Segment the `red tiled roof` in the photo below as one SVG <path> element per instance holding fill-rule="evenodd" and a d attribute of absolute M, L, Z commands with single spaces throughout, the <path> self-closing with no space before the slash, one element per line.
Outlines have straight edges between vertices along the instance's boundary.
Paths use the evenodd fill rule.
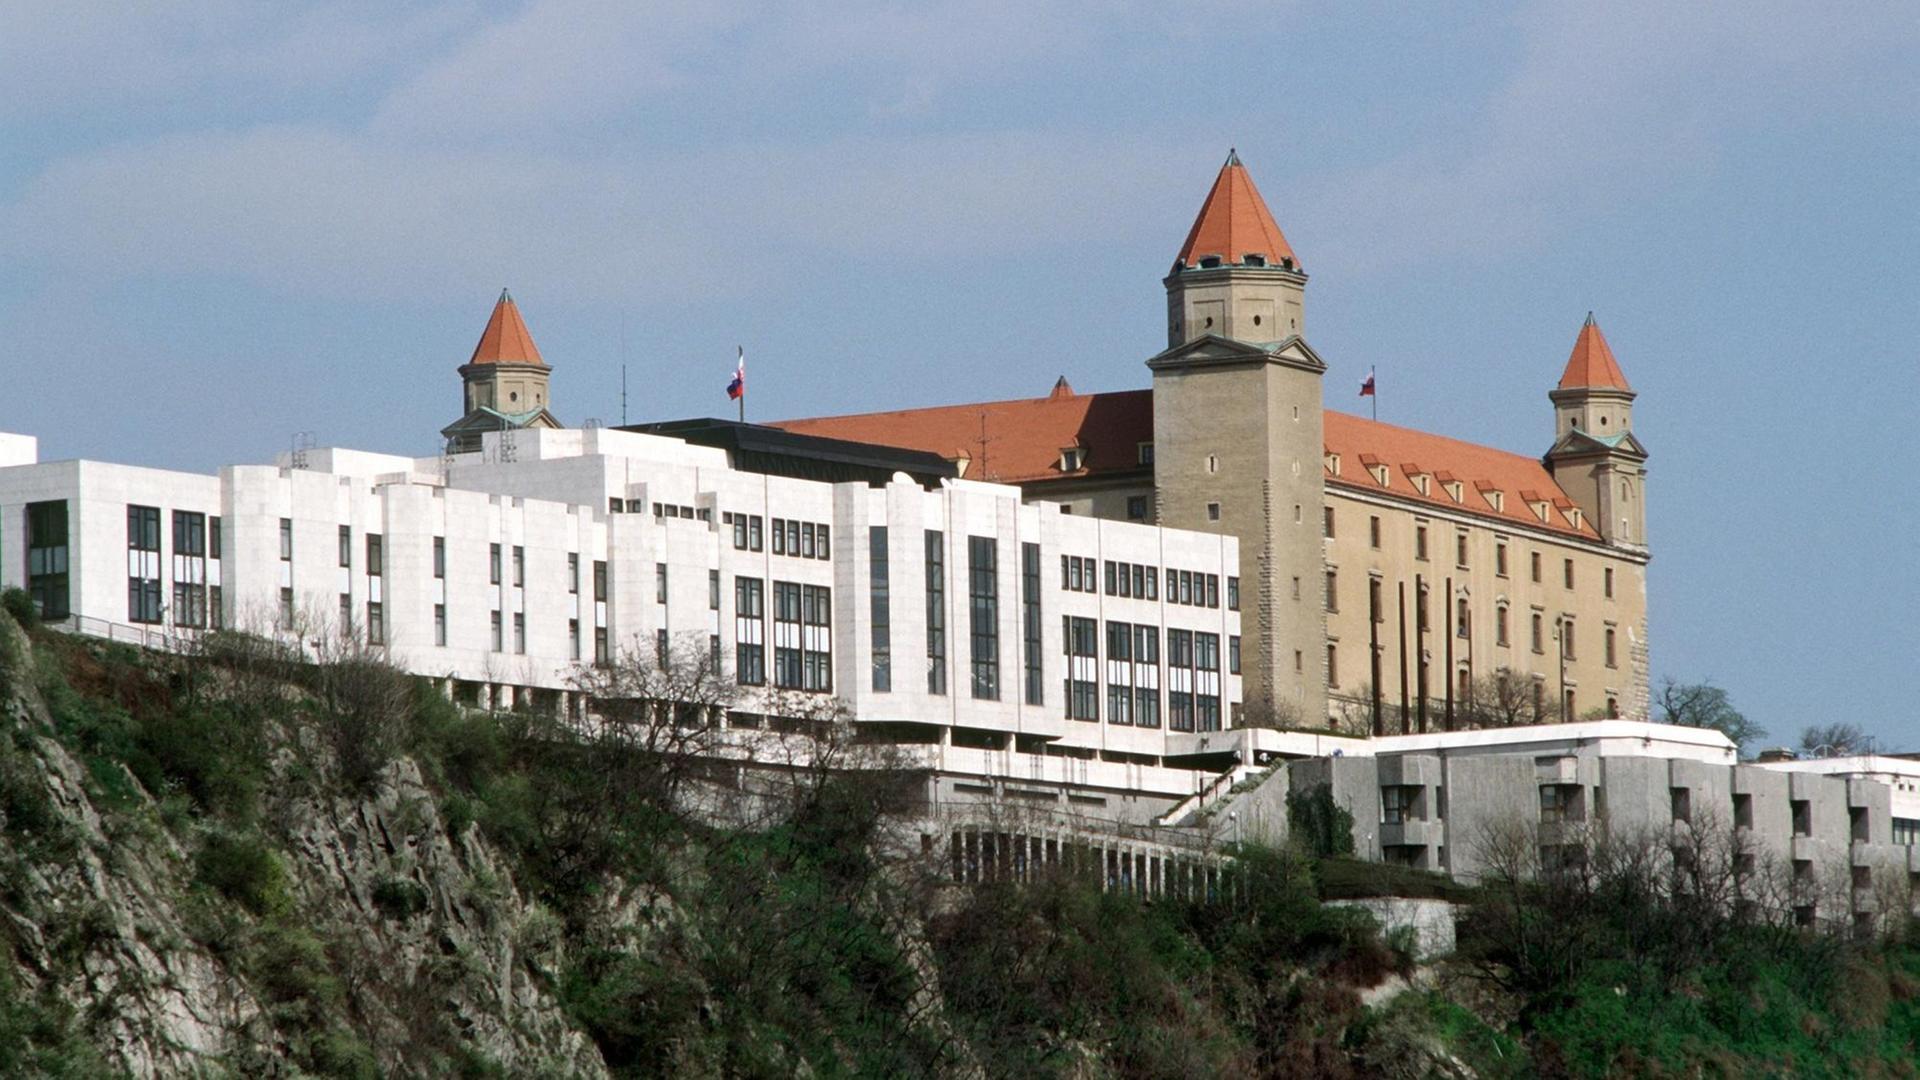
<path fill-rule="evenodd" d="M 1543 523 L 1528 504 L 1546 494 L 1545 499 L 1564 509 L 1572 505 L 1540 460 L 1529 457 L 1329 410 L 1323 415 L 1323 437 L 1327 453 L 1368 467 L 1356 472 L 1344 468 L 1337 477 L 1328 469 L 1328 483 L 1354 489 L 1391 492 L 1396 497 L 1572 534 L 1597 538 L 1597 532 L 1584 519 L 1577 529 L 1564 513 L 1550 513 Z M 1423 495 L 1410 479 L 1416 469 L 1440 480 Z M 1444 485 L 1456 478 L 1468 478 L 1472 484 L 1463 484 L 1462 500 L 1456 503 Z M 1368 468 L 1386 468 L 1388 483 L 1383 487 Z M 1503 505 L 1497 509 L 1488 495 L 1495 491 L 1504 492 Z M 1397 467 L 1387 463 L 1395 461 L 1409 463 Z"/>
<path fill-rule="evenodd" d="M 1623 373 L 1593 316 L 1589 313 L 1577 339 L 1566 367 L 1558 385 L 1559 389 L 1582 388 L 1607 388 L 1631 390 Z"/>
<path fill-rule="evenodd" d="M 468 364 L 529 364 L 545 366 L 510 293 L 503 289 L 481 338 Z"/>
<path fill-rule="evenodd" d="M 1201 257 L 1218 256 L 1226 264 L 1240 264 L 1249 253 L 1263 256 L 1269 265 L 1297 264 L 1293 252 L 1237 155 L 1232 152 L 1220 171 L 1178 255 L 1176 265 L 1197 266 Z"/>
<path fill-rule="evenodd" d="M 1061 381 L 1047 397 L 776 422 L 773 426 L 792 432 L 927 451 L 949 459 L 969 458 L 965 478 L 1016 483 L 1138 468 L 1138 443 L 1153 439 L 1151 390 L 1079 395 Z M 1082 468 L 1068 474 L 1059 470 L 1062 449 L 1076 446 L 1084 449 Z"/>
<path fill-rule="evenodd" d="M 970 458 L 967 478 L 1017 484 L 1139 469 L 1138 445 L 1153 439 L 1152 394 L 1150 390 L 1064 395 L 1057 389 L 1048 397 L 786 421 L 772 425 L 796 433 L 928 451 L 950 459 Z M 1328 483 L 1358 490 L 1385 491 L 1396 498 L 1591 538 L 1598 534 L 1586 520 L 1576 528 L 1563 511 L 1572 505 L 1539 459 L 1331 411 L 1324 412 L 1324 449 L 1351 464 L 1336 477 L 1328 464 Z M 1083 467 L 1070 474 L 1059 470 L 1061 449 L 1083 447 Z M 1423 496 L 1410 480 L 1409 469 L 1417 469 L 1438 479 Z M 1543 522 L 1528 503 L 1543 500 L 1556 507 Z M 1459 477 L 1463 499 L 1456 503 L 1445 486 Z M 1383 488 L 1368 469 L 1386 467 L 1388 484 Z M 1490 494 L 1505 493 L 1497 509 Z"/>

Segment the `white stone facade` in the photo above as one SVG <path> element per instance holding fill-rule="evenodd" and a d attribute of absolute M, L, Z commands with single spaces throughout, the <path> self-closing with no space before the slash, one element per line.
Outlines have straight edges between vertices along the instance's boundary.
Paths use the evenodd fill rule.
<path fill-rule="evenodd" d="M 1018 488 L 952 479 L 931 490 L 902 475 L 884 487 L 797 479 L 733 469 L 725 451 L 664 437 L 592 428 L 489 434 L 480 453 L 420 459 L 333 449 L 305 450 L 274 465 L 232 465 L 211 476 L 91 462 L 31 463 L 31 447 L 0 470 L 0 586 L 29 586 L 28 504 L 65 503 L 64 581 L 70 615 L 84 631 L 194 633 L 202 622 L 178 584 L 220 588 L 204 624 L 284 634 L 376 633 L 399 666 L 492 695 L 565 690 L 598 653 L 653 649 L 663 631 L 674 649 L 718 647 L 726 670 L 737 677 L 741 643 L 762 646 L 764 678 L 742 687 L 736 710 L 753 711 L 773 693 L 788 643 L 803 646 L 803 687 L 845 700 L 858 720 L 924 726 L 939 743 L 1151 767 L 1177 795 L 1192 787 L 1162 759 L 1188 752 L 1196 737 L 1178 728 L 1229 727 L 1242 694 L 1233 664 L 1241 626 L 1225 587 L 1240 558 L 1233 538 L 1071 515 L 1050 503 L 1023 503 Z M 1157 655 L 1120 674 L 1153 699 L 1154 726 L 1118 723 L 1104 696 L 1112 676 L 1107 637 L 1116 622 L 1149 629 Z M 1069 571 L 1097 575 L 1108 562 L 1197 575 L 1200 603 L 1108 595 L 1092 583 L 1071 589 Z M 1094 720 L 1068 719 L 1069 618 L 1100 636 L 1095 660 L 1079 662 L 1099 701 Z M 175 535 L 175 514 L 204 515 L 208 555 L 185 558 Z M 885 632 L 875 639 L 874 545 L 882 528 L 888 581 Z M 156 508 L 159 551 L 134 550 L 128 508 Z M 939 661 L 930 659 L 928 537 L 938 548 Z M 796 627 L 779 621 L 776 591 L 792 585 L 813 618 Z M 773 536 L 776 519 L 805 541 L 798 555 Z M 1184 670 L 1174 670 L 1174 640 L 1196 642 Z M 157 579 L 158 611 L 129 581 Z M 739 607 L 746 588 L 758 593 L 760 619 Z M 875 640 L 884 644 L 886 679 L 875 669 Z M 1179 707 L 1179 693 L 1218 701 Z M 976 693 L 975 630 L 983 660 Z"/>

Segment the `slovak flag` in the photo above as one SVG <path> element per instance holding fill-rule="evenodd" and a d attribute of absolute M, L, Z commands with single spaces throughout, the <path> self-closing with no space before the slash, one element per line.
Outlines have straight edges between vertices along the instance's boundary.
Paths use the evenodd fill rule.
<path fill-rule="evenodd" d="M 745 389 L 744 358 L 744 347 L 739 347 L 739 354 L 736 369 L 732 379 L 727 387 L 727 394 L 730 399 L 737 400 L 744 397 Z"/>
<path fill-rule="evenodd" d="M 1371 366 L 1369 372 L 1361 384 L 1359 392 L 1359 396 L 1366 397 L 1371 397 L 1376 395 L 1374 370 Z"/>

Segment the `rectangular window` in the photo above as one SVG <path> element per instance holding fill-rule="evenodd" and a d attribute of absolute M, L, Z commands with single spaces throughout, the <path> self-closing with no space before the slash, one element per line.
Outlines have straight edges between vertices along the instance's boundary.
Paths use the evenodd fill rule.
<path fill-rule="evenodd" d="M 489 629 L 490 633 L 490 649 L 494 652 L 504 652 L 502 612 L 493 609 L 490 613 Z"/>
<path fill-rule="evenodd" d="M 1194 590 L 1194 575 L 1189 571 L 1180 571 L 1181 593 L 1181 603 L 1190 605 L 1195 603 Z"/>
<path fill-rule="evenodd" d="M 366 574 L 371 577 L 379 577 L 383 575 L 384 569 L 383 546 L 383 536 L 379 534 L 367 534 L 365 538 L 366 546 Z"/>
<path fill-rule="evenodd" d="M 670 658 L 670 649 L 668 633 L 665 628 L 656 629 L 655 641 L 656 665 L 663 670 L 668 669 Z"/>
<path fill-rule="evenodd" d="M 1326 572 L 1325 597 L 1326 610 L 1330 613 L 1335 613 L 1339 612 L 1338 591 L 1338 580 L 1337 571 L 1330 570 Z"/>
<path fill-rule="evenodd" d="M 742 685 L 765 685 L 765 669 L 764 581 L 758 578 L 736 577 L 735 619 L 736 663 L 736 679 Z"/>
<path fill-rule="evenodd" d="M 890 569 L 888 559 L 888 529 L 884 526 L 870 526 L 869 531 L 869 552 L 871 684 L 873 690 L 882 692 L 891 691 L 890 596 Z"/>
<path fill-rule="evenodd" d="M 797 583 L 776 581 L 772 583 L 773 615 L 773 685 L 778 688 L 797 689 L 801 687 L 801 586 Z"/>
<path fill-rule="evenodd" d="M 1222 730 L 1220 656 L 1220 637 L 1217 633 L 1196 632 L 1194 636 L 1194 699 L 1197 730 L 1204 733 Z"/>
<path fill-rule="evenodd" d="M 496 586 L 502 583 L 502 546 L 497 543 L 492 543 L 489 549 L 489 583 Z"/>
<path fill-rule="evenodd" d="M 447 643 L 447 619 L 446 606 L 442 604 L 435 604 L 433 609 L 434 629 L 434 645 L 444 647 Z"/>
<path fill-rule="evenodd" d="M 771 519 L 771 529 L 772 553 L 778 555 L 786 554 L 785 520 L 778 517 Z"/>
<path fill-rule="evenodd" d="M 1605 665 L 1611 669 L 1617 666 L 1615 629 L 1610 626 L 1604 628 L 1604 655 Z"/>
<path fill-rule="evenodd" d="M 721 576 L 719 570 L 710 570 L 708 575 L 709 587 L 709 607 L 711 611 L 719 612 L 721 605 Z"/>
<path fill-rule="evenodd" d="M 1571 558 L 1563 560 L 1563 567 L 1564 587 L 1568 589 L 1573 589 L 1575 584 L 1574 579 L 1574 562 Z"/>
<path fill-rule="evenodd" d="M 1328 643 L 1326 655 L 1328 686 L 1332 688 L 1339 688 L 1337 645 L 1333 643 Z"/>
<path fill-rule="evenodd" d="M 1094 721 L 1098 719 L 1097 634 L 1095 620 L 1066 615 L 1063 619 L 1064 648 L 1067 660 L 1065 678 L 1065 694 L 1068 719 Z"/>
<path fill-rule="evenodd" d="M 1022 603 L 1025 692 L 1025 704 L 1042 705 L 1044 701 L 1042 650 L 1041 563 L 1040 545 L 1034 543 L 1022 543 Z M 1123 581 L 1127 575 L 1123 565 L 1118 575 Z M 1110 574 L 1114 564 L 1108 563 Z"/>
<path fill-rule="evenodd" d="M 819 693 L 829 693 L 833 690 L 832 667 L 831 589 L 825 586 L 807 585 L 802 587 L 802 689 Z"/>
<path fill-rule="evenodd" d="M 785 522 L 786 538 L 786 553 L 790 556 L 800 556 L 800 522 L 790 519 Z"/>
<path fill-rule="evenodd" d="M 368 601 L 367 606 L 367 620 L 368 642 L 372 645 L 383 645 L 385 641 L 385 634 L 383 604 L 378 601 Z"/>
<path fill-rule="evenodd" d="M 813 523 L 803 523 L 801 530 L 801 543 L 799 553 L 802 557 L 809 558 L 815 557 L 815 527 Z"/>
<path fill-rule="evenodd" d="M 731 526 L 733 547 L 737 550 L 745 550 L 748 545 L 748 519 L 745 514 L 723 514 L 723 523 Z"/>
<path fill-rule="evenodd" d="M 223 522 L 220 517 L 216 516 L 208 518 L 208 557 L 215 559 L 223 559 Z"/>
<path fill-rule="evenodd" d="M 1228 641 L 1228 668 L 1229 674 L 1237 675 L 1241 674 L 1241 637 L 1237 635 L 1230 635 Z"/>
<path fill-rule="evenodd" d="M 1159 573 L 1157 567 L 1149 566 L 1145 568 L 1145 582 L 1146 588 L 1145 595 L 1148 600 L 1159 600 Z"/>
<path fill-rule="evenodd" d="M 159 623 L 162 618 L 160 563 L 160 512 L 158 508 L 129 505 L 127 509 L 128 583 L 128 621 L 134 623 Z"/>
<path fill-rule="evenodd" d="M 1151 625 L 1134 625 L 1133 630 L 1133 683 L 1134 702 L 1133 719 L 1137 727 L 1155 728 L 1160 727 L 1160 704 L 1159 627 Z"/>
<path fill-rule="evenodd" d="M 444 537 L 434 536 L 432 542 L 432 553 L 433 575 L 434 579 L 446 579 L 446 543 Z"/>
<path fill-rule="evenodd" d="M 1241 602 L 1240 591 L 1240 579 L 1236 576 L 1229 576 L 1227 580 L 1227 595 L 1228 609 L 1232 611 L 1239 611 Z"/>
<path fill-rule="evenodd" d="M 1530 576 L 1533 583 L 1542 583 L 1542 557 L 1540 552 L 1530 552 Z"/>
<path fill-rule="evenodd" d="M 525 548 L 520 545 L 514 545 L 511 552 L 512 564 L 512 582 L 514 587 L 525 587 Z"/>
<path fill-rule="evenodd" d="M 1335 538 L 1335 510 L 1331 505 L 1323 508 L 1324 522 L 1323 532 L 1325 538 Z"/>
<path fill-rule="evenodd" d="M 1171 730 L 1185 732 L 1194 731 L 1194 679 L 1193 670 L 1194 648 L 1192 631 L 1169 628 L 1166 632 L 1168 692 L 1168 725 Z"/>
<path fill-rule="evenodd" d="M 1369 606 L 1369 619 L 1375 623 L 1384 623 L 1384 615 L 1382 595 L 1383 585 L 1381 579 L 1377 576 L 1370 575 L 1368 592 Z"/>
<path fill-rule="evenodd" d="M 1603 569 L 1603 590 L 1605 598 L 1610 599 L 1614 598 L 1614 570 L 1610 566 Z"/>
<path fill-rule="evenodd" d="M 1114 596 L 1119 594 L 1118 577 L 1118 564 L 1113 560 L 1105 560 L 1104 565 L 1104 586 L 1106 595 Z"/>
<path fill-rule="evenodd" d="M 969 586 L 971 693 L 976 700 L 999 700 L 997 561 L 997 543 L 992 537 L 969 536 Z"/>
<path fill-rule="evenodd" d="M 1133 598 L 1146 598 L 1148 594 L 1146 589 L 1147 573 L 1147 568 L 1140 564 L 1131 564 L 1131 586 L 1130 593 Z"/>
<path fill-rule="evenodd" d="M 718 633 L 709 634 L 708 670 L 718 675 L 722 668 L 722 649 L 721 638 Z"/>
<path fill-rule="evenodd" d="M 1207 574 L 1205 580 L 1206 606 L 1213 609 L 1219 609 L 1219 576 L 1215 574 Z"/>
<path fill-rule="evenodd" d="M 1133 724 L 1132 654 L 1133 624 L 1109 621 L 1106 625 L 1106 718 L 1110 724 L 1128 726 Z"/>
<path fill-rule="evenodd" d="M 343 568 L 349 568 L 351 564 L 351 555 L 352 545 L 351 526 L 341 524 L 338 528 L 338 565 Z"/>
<path fill-rule="evenodd" d="M 1534 653 L 1539 654 L 1544 653 L 1544 620 L 1542 614 L 1536 611 L 1531 614 L 1531 648 Z"/>
<path fill-rule="evenodd" d="M 1496 562 L 1495 567 L 1496 575 L 1500 577 L 1508 577 L 1508 549 L 1505 541 L 1496 541 Z"/>
<path fill-rule="evenodd" d="M 817 535 L 816 558 L 825 561 L 831 559 L 830 526 L 824 523 L 817 526 Z"/>
<path fill-rule="evenodd" d="M 581 660 L 581 644 L 580 623 L 578 618 L 568 620 L 568 629 L 569 659 L 575 661 Z"/>
<path fill-rule="evenodd" d="M 203 513 L 175 510 L 172 515 L 174 574 L 173 579 L 172 621 L 176 626 L 202 628 L 208 625 L 208 592 L 206 566 L 207 536 L 207 517 Z"/>
<path fill-rule="evenodd" d="M 346 638 L 355 628 L 354 610 L 351 594 L 344 592 L 339 595 L 338 602 L 340 623 L 338 629 L 341 636 Z"/>
<path fill-rule="evenodd" d="M 1369 526 L 1369 533 L 1370 547 L 1376 550 L 1380 549 L 1382 544 L 1382 531 L 1381 518 L 1375 515 L 1370 517 Z"/>
<path fill-rule="evenodd" d="M 1576 660 L 1575 639 L 1575 623 L 1573 619 L 1562 617 L 1559 626 L 1562 657 L 1567 660 Z"/>
<path fill-rule="evenodd" d="M 513 640 L 514 650 L 516 654 L 524 655 L 527 651 L 525 618 L 524 613 L 515 612 L 512 619 L 513 627 Z"/>
<path fill-rule="evenodd" d="M 944 537 L 942 532 L 927 529 L 924 534 L 926 627 L 927 685 L 929 694 L 944 695 L 947 690 L 945 582 L 944 571 Z"/>
<path fill-rule="evenodd" d="M 1470 618 L 1469 603 L 1466 598 L 1457 598 L 1455 616 L 1455 636 L 1464 640 L 1470 637 Z"/>
<path fill-rule="evenodd" d="M 593 598 L 596 603 L 608 600 L 608 563 L 603 560 L 595 560 L 592 567 L 593 583 Z"/>
<path fill-rule="evenodd" d="M 291 587 L 281 587 L 279 598 L 279 624 L 281 629 L 292 629 L 295 618 L 293 591 Z"/>
<path fill-rule="evenodd" d="M 596 666 L 605 667 L 611 663 L 611 653 L 608 628 L 601 626 L 596 626 L 594 633 L 594 662 Z"/>
<path fill-rule="evenodd" d="M 757 553 L 763 550 L 763 540 L 762 536 L 763 524 L 763 518 L 757 514 L 748 517 L 748 549 Z"/>
<path fill-rule="evenodd" d="M 1509 632 L 1508 609 L 1504 604 L 1496 607 L 1496 645 L 1504 647 L 1509 646 Z"/>
<path fill-rule="evenodd" d="M 1456 563 L 1458 567 L 1466 569 L 1469 565 L 1469 538 L 1467 533 L 1456 533 Z"/>
<path fill-rule="evenodd" d="M 288 518 L 280 518 L 279 523 L 279 556 L 281 561 L 291 561 L 293 554 L 293 521 Z"/>
<path fill-rule="evenodd" d="M 576 596 L 580 590 L 580 558 L 578 553 L 570 552 L 567 556 L 567 573 L 568 593 Z"/>
<path fill-rule="evenodd" d="M 668 568 L 666 563 L 656 563 L 656 602 L 663 604 L 668 603 Z"/>
<path fill-rule="evenodd" d="M 1428 560 L 1428 530 L 1426 525 L 1417 525 L 1415 537 L 1415 555 L 1417 560 Z"/>

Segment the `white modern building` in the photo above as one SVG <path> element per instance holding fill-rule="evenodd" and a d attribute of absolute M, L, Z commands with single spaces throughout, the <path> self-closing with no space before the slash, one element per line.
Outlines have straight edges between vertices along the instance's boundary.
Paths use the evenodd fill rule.
<path fill-rule="evenodd" d="M 485 432 L 479 451 L 420 459 L 336 449 L 301 450 L 272 465 L 231 465 L 213 476 L 86 461 L 36 463 L 30 441 L 0 441 L 11 464 L 0 468 L 0 585 L 27 588 L 47 618 L 106 636 L 187 635 L 225 626 L 312 640 L 346 631 L 384 647 L 405 670 L 444 679 L 466 701 L 564 708 L 580 667 L 629 651 L 705 649 L 740 687 L 734 710 L 751 717 L 780 692 L 838 697 L 861 723 L 884 724 L 908 741 L 1007 756 L 1053 757 L 1120 767 L 1116 780 L 1179 797 L 1193 790 L 1191 757 L 1238 753 L 1221 741 L 1240 703 L 1237 555 L 1234 538 L 1067 514 L 1056 504 L 1023 502 L 1018 488 L 956 479 L 940 459 L 720 422 L 686 424 L 683 436 L 602 429 Z"/>

